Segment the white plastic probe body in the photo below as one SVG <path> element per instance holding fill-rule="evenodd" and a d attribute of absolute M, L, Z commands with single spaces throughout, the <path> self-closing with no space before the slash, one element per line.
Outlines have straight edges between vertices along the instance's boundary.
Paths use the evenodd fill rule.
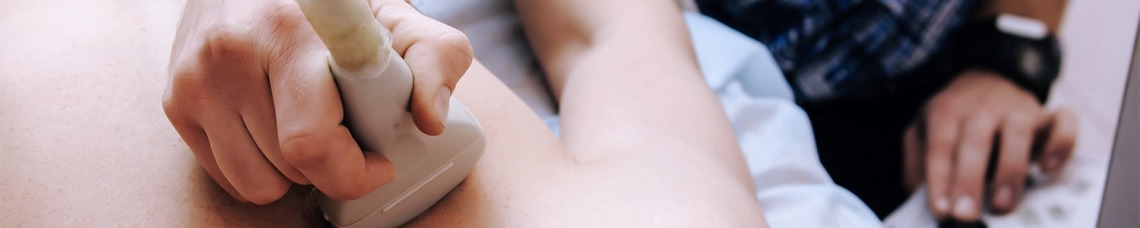
<path fill-rule="evenodd" d="M 416 128 L 407 109 L 412 90 L 413 76 L 406 63 L 391 47 L 390 34 L 373 19 L 366 0 L 297 0 L 309 21 L 330 51 L 330 67 L 338 87 L 344 107 L 346 124 L 363 150 L 380 152 L 393 162 L 396 172 L 395 179 L 361 198 L 347 201 L 333 200 L 318 192 L 317 201 L 329 223 L 339 227 L 392 227 L 405 223 L 432 206 L 465 178 L 481 155 L 485 144 L 481 127 L 458 100 L 450 100 L 444 132 L 438 136 L 427 136 Z"/>

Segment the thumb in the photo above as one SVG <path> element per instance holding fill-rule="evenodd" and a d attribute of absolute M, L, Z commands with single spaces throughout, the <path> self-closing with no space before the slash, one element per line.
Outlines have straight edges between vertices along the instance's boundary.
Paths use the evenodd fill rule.
<path fill-rule="evenodd" d="M 458 30 L 424 15 L 404 1 L 398 0 L 379 0 L 372 3 L 377 20 L 386 27 L 391 29 L 393 38 L 393 48 L 402 55 L 413 73 L 413 86 L 410 107 L 415 124 L 424 134 L 435 135 L 441 134 L 444 130 L 451 96 L 454 92 L 460 79 L 470 66 L 473 60 L 473 51 L 467 36 Z"/>

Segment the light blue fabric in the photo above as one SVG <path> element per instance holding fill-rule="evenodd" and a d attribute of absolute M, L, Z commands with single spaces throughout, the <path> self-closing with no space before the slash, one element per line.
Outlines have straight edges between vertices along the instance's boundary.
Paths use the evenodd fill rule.
<path fill-rule="evenodd" d="M 765 46 L 710 18 L 692 13 L 686 13 L 685 18 L 689 27 L 700 66 L 707 82 L 717 95 L 732 126 L 745 158 L 757 189 L 756 195 L 764 211 L 765 216 L 772 227 L 884 227 L 873 212 L 852 193 L 834 183 L 819 161 L 810 122 L 805 112 L 794 104 L 793 94 L 789 85 Z"/>
<path fill-rule="evenodd" d="M 710 18 L 692 13 L 686 13 L 685 18 L 688 25 L 702 72 L 711 88 L 723 88 L 731 80 L 739 80 L 745 92 L 754 97 L 768 97 L 792 100 L 793 94 L 790 86 L 766 47 L 760 43 Z"/>

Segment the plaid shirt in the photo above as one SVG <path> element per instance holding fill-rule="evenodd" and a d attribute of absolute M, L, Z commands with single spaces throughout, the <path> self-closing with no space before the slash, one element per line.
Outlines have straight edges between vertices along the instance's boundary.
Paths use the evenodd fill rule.
<path fill-rule="evenodd" d="M 885 95 L 908 85 L 912 80 L 903 80 L 912 72 L 928 61 L 943 47 L 954 29 L 967 23 L 976 5 L 976 0 L 696 0 L 701 12 L 767 45 L 792 86 L 800 103 L 826 102 L 839 98 L 854 98 Z"/>

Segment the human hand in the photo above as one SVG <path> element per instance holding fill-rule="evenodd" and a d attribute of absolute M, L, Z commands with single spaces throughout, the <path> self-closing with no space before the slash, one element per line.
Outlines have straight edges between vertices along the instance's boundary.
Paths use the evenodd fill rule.
<path fill-rule="evenodd" d="M 1070 157 L 1075 143 L 1077 124 L 1073 113 L 1064 109 L 1051 112 L 1045 111 L 1032 94 L 994 72 L 972 69 L 961 74 L 947 87 L 934 96 L 907 129 L 904 135 L 904 181 L 911 190 L 925 179 L 928 192 L 928 206 L 937 219 L 953 218 L 960 221 L 977 221 L 980 217 L 984 191 L 988 192 L 988 202 L 991 209 L 999 213 L 1011 212 L 1019 202 L 1031 159 L 1039 159 L 1041 169 L 1049 174 L 1058 173 Z M 987 166 L 996 161 L 996 171 L 989 188 L 985 191 Z M 991 161 L 991 153 L 997 153 L 995 160 Z M 1030 156 L 1039 153 L 1037 157 Z"/>
<path fill-rule="evenodd" d="M 331 198 L 344 200 L 358 198 L 394 178 L 394 169 L 389 160 L 377 153 L 364 153 L 343 124 L 343 110 L 337 89 L 329 70 L 327 51 L 295 2 L 290 0 L 210 1 L 188 1 L 179 25 L 169 66 L 171 79 L 164 96 L 163 105 L 166 115 L 206 171 L 228 193 L 239 201 L 265 204 L 275 201 L 285 194 L 292 183 L 313 185 Z M 437 135 L 443 132 L 443 122 L 436 113 L 446 115 L 447 102 L 459 79 L 472 62 L 473 54 L 467 37 L 457 30 L 423 15 L 402 0 L 372 0 L 370 5 L 379 23 L 392 30 L 394 49 L 403 56 L 414 74 L 410 108 L 416 126 L 426 134 Z"/>

